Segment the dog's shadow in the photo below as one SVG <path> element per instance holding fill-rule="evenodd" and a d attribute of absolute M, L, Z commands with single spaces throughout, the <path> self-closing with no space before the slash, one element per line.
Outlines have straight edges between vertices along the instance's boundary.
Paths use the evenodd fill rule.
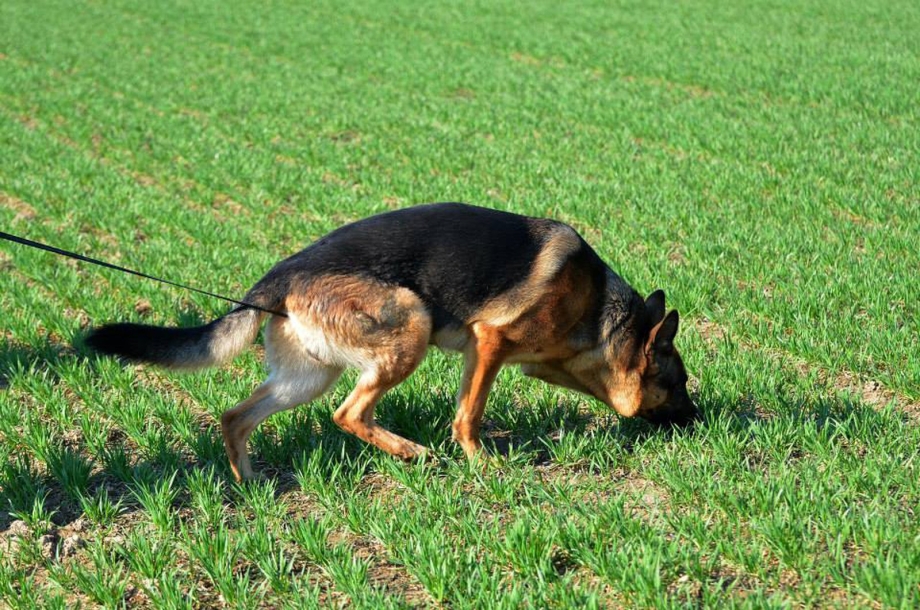
<path fill-rule="evenodd" d="M 110 503 L 119 506 L 122 516 L 143 509 L 138 494 L 175 475 L 175 504 L 181 507 L 190 501 L 188 478 L 205 472 L 229 482 L 233 480 L 224 455 L 217 422 L 203 423 L 194 446 L 178 448 L 168 444 L 139 451 L 126 432 L 115 426 L 107 439 L 103 458 L 89 456 L 80 439 L 55 439 L 57 477 L 48 463 L 49 454 L 37 455 L 35 439 L 14 438 L 9 431 L 22 431 L 31 395 L 27 376 L 42 375 L 46 383 L 66 385 L 59 373 L 80 366 L 101 367 L 96 356 L 79 347 L 74 348 L 47 340 L 28 345 L 7 341 L 0 343 L 0 405 L 21 424 L 7 422 L 0 430 L 0 441 L 6 445 L 7 459 L 0 467 L 0 534 L 15 520 L 32 516 L 38 506 L 57 528 L 68 525 L 84 515 L 84 503 L 105 495 Z M 512 455 L 538 466 L 555 462 L 569 440 L 593 435 L 627 453 L 647 442 L 668 442 L 674 433 L 637 420 L 624 420 L 600 409 L 587 409 L 582 401 L 566 392 L 520 406 L 503 393 L 490 402 L 483 431 L 484 446 L 493 454 Z M 330 419 L 335 404 L 349 388 L 343 386 L 321 404 L 301 407 L 271 419 L 254 432 L 249 446 L 256 467 L 271 479 L 276 496 L 298 488 L 297 465 L 314 451 L 322 455 L 322 470 L 353 469 L 355 477 L 361 477 L 372 461 L 367 457 L 377 451 L 339 429 Z M 449 461 L 465 459 L 450 437 L 455 405 L 453 394 L 414 385 L 385 395 L 377 411 L 382 426 L 444 454 Z M 727 419 L 730 426 L 741 429 L 757 426 L 766 416 L 748 401 L 710 396 L 696 397 L 704 417 L 700 423 L 676 433 L 683 436 L 705 434 L 710 423 Z M 851 416 L 879 416 L 868 407 L 841 400 L 820 400 L 800 404 L 801 421 L 819 427 Z M 77 470 L 89 470 L 84 486 L 76 491 L 60 473 L 62 462 Z M 227 505 L 240 501 L 240 494 L 226 493 Z M 200 317 L 192 314 L 184 323 L 199 324 Z M 41 438 L 42 431 L 30 433 Z"/>

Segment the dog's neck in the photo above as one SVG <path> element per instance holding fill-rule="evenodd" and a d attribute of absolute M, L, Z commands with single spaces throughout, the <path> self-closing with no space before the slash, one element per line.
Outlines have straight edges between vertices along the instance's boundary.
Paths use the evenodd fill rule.
<path fill-rule="evenodd" d="M 608 269 L 605 288 L 603 292 L 603 302 L 600 315 L 600 333 L 599 337 L 603 342 L 618 332 L 630 336 L 630 332 L 622 333 L 623 329 L 634 326 L 644 308 L 644 302 L 641 296 L 617 274 Z"/>

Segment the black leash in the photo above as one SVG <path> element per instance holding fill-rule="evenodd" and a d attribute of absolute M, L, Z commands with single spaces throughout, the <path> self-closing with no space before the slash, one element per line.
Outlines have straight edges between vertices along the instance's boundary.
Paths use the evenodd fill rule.
<path fill-rule="evenodd" d="M 116 270 L 177 287 L 246 307 L 251 308 L 282 317 L 289 317 L 286 313 L 265 308 L 249 303 L 237 300 L 189 286 L 143 273 L 96 259 L 13 235 L 0 231 L 0 238 L 16 243 L 97 265 Z"/>

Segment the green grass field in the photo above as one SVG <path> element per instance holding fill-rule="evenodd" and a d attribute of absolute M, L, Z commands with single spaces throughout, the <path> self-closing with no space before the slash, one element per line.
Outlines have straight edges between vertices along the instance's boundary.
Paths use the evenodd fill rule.
<path fill-rule="evenodd" d="M 418 373 L 386 397 L 377 414 L 388 427 L 436 449 L 441 463 L 406 466 L 338 431 L 329 418 L 354 376 L 315 404 L 274 416 L 253 435 L 252 453 L 267 482 L 233 485 L 216 424 L 220 413 L 248 395 L 264 376 L 258 345 L 223 369 L 190 375 L 120 364 L 73 347 L 89 325 L 123 319 L 165 324 L 194 324 L 227 311 L 221 302 L 3 242 L 0 255 L 0 607 L 306 608 L 311 607 L 565 608 L 570 607 L 920 607 L 920 326 L 920 87 L 920 4 L 913 0 L 753 0 L 749 2 L 355 2 L 33 2 L 0 2 L 0 229 L 238 298 L 275 262 L 345 221 L 415 203 L 456 200 L 564 220 L 579 229 L 611 266 L 644 294 L 661 286 L 685 321 L 678 341 L 706 419 L 692 430 L 669 433 L 619 418 L 588 398 L 503 371 L 486 411 L 486 444 L 501 458 L 485 469 L 468 466 L 448 431 L 460 374 L 459 357 L 432 352 Z"/>

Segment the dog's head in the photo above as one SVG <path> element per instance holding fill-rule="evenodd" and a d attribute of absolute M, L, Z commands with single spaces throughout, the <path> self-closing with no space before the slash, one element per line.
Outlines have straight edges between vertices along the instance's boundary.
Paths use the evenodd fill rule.
<path fill-rule="evenodd" d="M 675 309 L 665 314 L 665 296 L 663 291 L 659 290 L 651 294 L 645 303 L 646 325 L 649 330 L 644 342 L 640 368 L 641 400 L 637 415 L 653 423 L 660 424 L 686 425 L 699 417 L 699 412 L 687 393 L 688 376 L 682 360 L 674 344 L 679 325 L 679 315 Z"/>
<path fill-rule="evenodd" d="M 645 300 L 644 310 L 634 326 L 634 333 L 625 350 L 622 344 L 608 356 L 614 372 L 608 392 L 609 402 L 620 414 L 628 417 L 637 416 L 659 425 L 687 425 L 699 417 L 700 413 L 687 392 L 688 376 L 682 360 L 674 344 L 679 325 L 679 316 L 676 309 L 666 313 L 664 292 L 658 289 Z"/>
<path fill-rule="evenodd" d="M 690 398 L 686 388 L 688 377 L 681 358 L 674 345 L 679 323 L 679 315 L 675 310 L 665 314 L 665 296 L 661 290 L 655 292 L 643 303 L 639 299 L 630 318 L 630 323 L 610 332 L 604 332 L 600 344 L 562 361 L 549 361 L 522 364 L 524 374 L 591 395 L 613 408 L 624 417 L 638 416 L 658 425 L 687 425 L 699 418 L 700 413 Z"/>

